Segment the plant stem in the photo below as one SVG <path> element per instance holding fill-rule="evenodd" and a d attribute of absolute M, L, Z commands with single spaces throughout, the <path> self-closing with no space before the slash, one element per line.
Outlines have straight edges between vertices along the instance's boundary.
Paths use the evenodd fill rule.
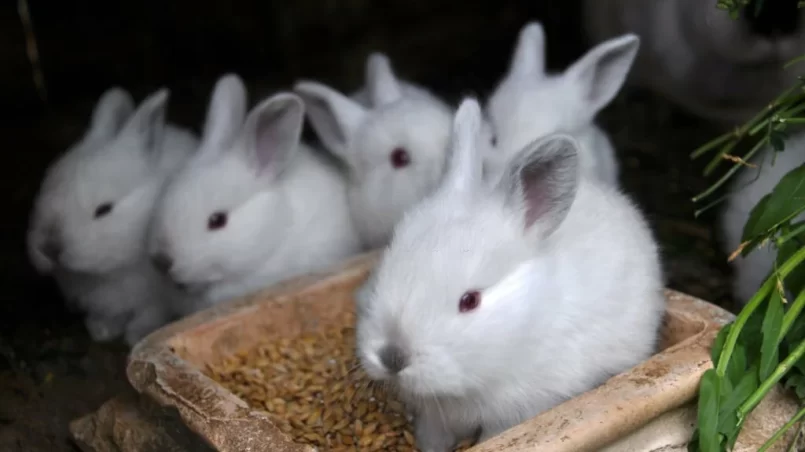
<path fill-rule="evenodd" d="M 728 132 L 708 142 L 692 152 L 690 156 L 691 159 L 695 159 L 706 153 L 712 149 L 720 145 L 731 138 L 736 137 L 736 132 Z"/>
<path fill-rule="evenodd" d="M 794 230 L 788 232 L 777 239 L 775 243 L 778 248 L 786 242 L 794 238 L 804 232 L 805 232 L 805 223 L 798 225 Z"/>
<path fill-rule="evenodd" d="M 748 397 L 738 409 L 738 418 L 745 418 L 760 402 L 766 395 L 788 372 L 805 354 L 805 341 L 803 339 L 785 360 L 779 364 L 771 376 L 765 380 L 753 394 Z"/>
<path fill-rule="evenodd" d="M 763 284 L 760 288 L 741 311 L 730 329 L 719 357 L 718 366 L 716 370 L 720 378 L 726 373 L 726 368 L 736 345 L 739 334 L 751 315 L 776 285 L 776 279 L 772 274 Z M 779 267 L 778 274 L 782 280 L 801 263 L 805 258 L 805 247 L 800 249 L 795 253 Z"/>
<path fill-rule="evenodd" d="M 697 202 L 702 199 L 710 195 L 723 185 L 736 172 L 744 165 L 736 163 L 730 170 L 711 186 L 703 192 L 699 194 L 692 199 L 693 202 Z M 746 154 L 743 158 L 744 161 L 748 161 L 760 148 L 768 142 L 768 137 L 764 137 L 753 147 L 751 151 Z"/>
<path fill-rule="evenodd" d="M 781 438 L 785 433 L 805 416 L 805 408 L 802 408 L 795 416 L 773 434 L 766 443 L 765 442 L 757 452 L 764 452 Z"/>

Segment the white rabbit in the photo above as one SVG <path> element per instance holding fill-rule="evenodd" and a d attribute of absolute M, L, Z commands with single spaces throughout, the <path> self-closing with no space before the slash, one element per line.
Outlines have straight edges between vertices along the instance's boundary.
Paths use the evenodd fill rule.
<path fill-rule="evenodd" d="M 619 91 L 628 73 L 639 47 L 639 39 L 634 35 L 626 35 L 598 45 L 560 74 L 548 74 L 545 69 L 545 38 L 542 26 L 537 22 L 529 22 L 521 30 L 508 72 L 488 100 L 486 107 L 493 129 L 497 136 L 497 147 L 507 157 L 516 152 L 534 139 L 558 132 L 571 134 L 580 144 L 580 163 L 583 173 L 598 177 L 606 183 L 613 185 L 618 183 L 619 170 L 612 144 L 606 134 L 594 121 L 596 114 L 613 100 Z"/>
<path fill-rule="evenodd" d="M 376 248 L 388 244 L 394 227 L 406 210 L 433 190 L 442 176 L 453 109 L 433 96 L 406 94 L 385 57 L 375 57 L 369 85 L 374 107 L 366 107 L 330 87 L 315 82 L 299 81 L 293 89 L 305 102 L 308 120 L 327 149 L 344 163 L 347 169 L 349 204 L 355 224 L 365 248 Z"/>
<path fill-rule="evenodd" d="M 367 57 L 365 71 L 365 86 L 349 96 L 355 101 L 368 108 L 372 108 L 387 103 L 388 99 L 385 96 L 391 92 L 385 88 L 385 84 L 389 77 L 396 78 L 398 84 L 401 92 L 404 97 L 418 97 L 427 100 L 431 100 L 437 103 L 441 101 L 428 90 L 422 86 L 409 81 L 404 80 L 394 76 L 388 56 L 380 52 L 373 52 Z"/>
<path fill-rule="evenodd" d="M 585 27 L 591 40 L 597 42 L 628 32 L 640 35 L 643 46 L 633 72 L 634 82 L 653 89 L 695 114 L 708 119 L 732 124 L 745 121 L 762 109 L 782 91 L 795 83 L 802 70 L 782 68 L 785 63 L 805 52 L 805 28 L 802 23 L 805 9 L 797 9 L 797 0 L 764 1 L 759 17 L 754 15 L 756 0 L 746 6 L 740 19 L 732 19 L 726 11 L 717 8 L 715 1 L 689 0 L 587 0 L 584 5 Z"/>
<path fill-rule="evenodd" d="M 360 243 L 351 221 L 347 203 L 345 182 L 339 170 L 300 141 L 304 117 L 304 105 L 299 97 L 291 93 L 279 93 L 261 102 L 246 116 L 247 95 L 242 80 L 234 74 L 220 79 L 211 102 L 199 151 L 169 185 L 154 217 L 149 246 L 155 265 L 188 293 L 199 296 L 199 304 L 195 309 L 252 293 L 279 281 L 301 274 L 317 271 L 360 251 Z"/>
<path fill-rule="evenodd" d="M 752 162 L 760 165 L 758 169 L 742 168 L 732 184 L 733 191 L 728 197 L 721 218 L 721 227 L 725 237 L 724 241 L 725 253 L 732 254 L 740 245 L 744 227 L 754 206 L 766 195 L 770 193 L 785 174 L 797 167 L 805 163 L 805 131 L 801 130 L 786 140 L 784 151 L 772 156 L 773 149 L 763 149 L 761 160 L 756 159 Z M 753 250 L 745 257 L 738 256 L 732 263 L 734 271 L 733 282 L 733 294 L 740 303 L 745 304 L 756 292 L 772 270 L 777 254 L 771 244 L 766 244 Z M 804 213 L 793 220 L 797 222 L 805 219 Z"/>
<path fill-rule="evenodd" d="M 191 132 L 165 123 L 165 118 L 169 93 L 166 88 L 151 94 L 135 111 L 132 97 L 121 88 L 111 88 L 102 95 L 93 113 L 91 123 L 84 136 L 49 167 L 34 205 L 27 237 L 28 252 L 33 265 L 41 272 L 54 277 L 68 302 L 76 305 L 87 314 L 86 325 L 93 340 L 107 341 L 122 334 L 130 345 L 168 320 L 171 314 L 165 304 L 163 289 L 171 288 L 151 267 L 144 249 L 148 223 L 155 203 L 166 179 L 185 162 L 197 145 L 197 139 Z"/>
<path fill-rule="evenodd" d="M 511 159 L 500 181 L 491 185 L 483 181 L 479 149 L 480 107 L 475 99 L 467 99 L 459 107 L 454 120 L 449 167 L 441 187 L 405 215 L 362 295 L 357 324 L 357 354 L 370 378 L 390 383 L 416 414 L 415 431 L 418 449 L 429 452 L 446 452 L 457 442 L 477 434 L 481 442 L 643 361 L 653 353 L 664 309 L 663 284 L 657 246 L 640 212 L 617 189 L 579 175 L 578 143 L 567 135 L 552 135 L 531 143 Z"/>

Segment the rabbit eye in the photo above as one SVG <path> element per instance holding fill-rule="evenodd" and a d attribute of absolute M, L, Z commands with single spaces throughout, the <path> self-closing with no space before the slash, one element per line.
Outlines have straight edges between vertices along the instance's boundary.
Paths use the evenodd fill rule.
<path fill-rule="evenodd" d="M 477 308 L 480 304 L 481 300 L 481 294 L 477 291 L 468 291 L 461 296 L 459 303 L 459 312 L 463 313 L 471 311 Z"/>
<path fill-rule="evenodd" d="M 94 217 L 97 219 L 105 216 L 109 214 L 113 209 L 113 204 L 108 202 L 100 204 L 95 210 L 94 215 Z"/>
<path fill-rule="evenodd" d="M 405 167 L 409 165 L 411 160 L 408 152 L 403 148 L 399 147 L 394 149 L 390 155 L 390 160 L 392 165 L 395 169 L 399 169 Z"/>
<path fill-rule="evenodd" d="M 490 140 L 493 147 L 497 145 L 497 137 L 496 135 L 492 135 Z"/>
<path fill-rule="evenodd" d="M 208 217 L 208 222 L 207 226 L 209 230 L 217 230 L 221 229 L 226 226 L 228 218 L 226 212 L 215 212 Z"/>

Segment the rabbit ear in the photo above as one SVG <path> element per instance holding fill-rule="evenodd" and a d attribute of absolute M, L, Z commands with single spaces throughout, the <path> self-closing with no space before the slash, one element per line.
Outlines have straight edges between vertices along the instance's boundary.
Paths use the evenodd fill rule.
<path fill-rule="evenodd" d="M 202 143 L 202 149 L 222 149 L 232 144 L 237 137 L 245 120 L 247 105 L 247 92 L 242 80 L 238 75 L 229 73 L 223 76 L 217 81 L 212 94 L 203 130 Z"/>
<path fill-rule="evenodd" d="M 366 75 L 366 81 L 372 106 L 378 106 L 388 104 L 399 100 L 402 96 L 402 90 L 399 82 L 392 69 L 389 58 L 383 53 L 376 52 L 370 55 L 367 60 Z"/>
<path fill-rule="evenodd" d="M 572 137 L 562 134 L 555 134 L 534 141 L 518 153 L 508 164 L 498 187 L 504 191 L 508 206 L 522 218 L 525 233 L 530 236 L 543 237 L 551 234 L 565 219 L 575 198 L 578 182 L 578 144 Z"/>
<path fill-rule="evenodd" d="M 351 158 L 348 154 L 349 143 L 356 130 L 365 119 L 368 111 L 355 101 L 325 85 L 313 82 L 300 82 L 295 85 L 294 90 L 303 100 L 307 116 L 317 134 L 327 148 L 335 155 L 348 162 Z"/>
<path fill-rule="evenodd" d="M 152 156 L 156 156 L 160 154 L 162 147 L 166 126 L 166 116 L 167 104 L 170 93 L 167 88 L 162 88 L 157 91 L 146 98 L 137 109 L 126 124 L 124 131 L 139 140 L 144 150 Z"/>
<path fill-rule="evenodd" d="M 130 94 L 125 90 L 119 87 L 112 87 L 105 92 L 99 100 L 93 111 L 89 130 L 92 135 L 100 138 L 109 139 L 117 135 L 121 130 L 134 111 L 134 103 Z"/>
<path fill-rule="evenodd" d="M 258 104 L 249 114 L 245 121 L 242 131 L 242 144 L 250 164 L 257 172 L 260 177 L 272 181 L 279 177 L 290 161 L 300 144 L 304 115 L 304 104 L 299 97 L 291 93 L 279 93 Z"/>
<path fill-rule="evenodd" d="M 473 190 L 481 179 L 483 171 L 480 153 L 478 148 L 482 122 L 480 106 L 475 98 L 470 97 L 464 99 L 459 106 L 455 114 L 452 127 L 449 162 L 445 179 L 445 185 L 450 189 L 458 192 L 467 193 Z"/>
<path fill-rule="evenodd" d="M 526 24 L 521 30 L 518 36 L 518 41 L 512 59 L 509 70 L 510 74 L 543 76 L 545 69 L 545 37 L 542 25 L 539 22 L 533 21 Z"/>
<path fill-rule="evenodd" d="M 604 42 L 595 47 L 565 71 L 565 77 L 572 86 L 577 86 L 584 111 L 592 117 L 610 102 L 618 93 L 625 81 L 639 49 L 640 41 L 638 36 L 630 33 Z"/>

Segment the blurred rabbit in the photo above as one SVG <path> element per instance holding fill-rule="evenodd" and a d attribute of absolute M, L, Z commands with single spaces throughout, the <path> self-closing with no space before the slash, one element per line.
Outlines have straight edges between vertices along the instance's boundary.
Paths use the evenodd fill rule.
<path fill-rule="evenodd" d="M 639 47 L 639 39 L 634 35 L 624 35 L 596 46 L 560 74 L 547 73 L 545 69 L 545 38 L 542 26 L 537 22 L 529 22 L 521 30 L 509 70 L 488 100 L 486 107 L 493 130 L 497 138 L 497 148 L 506 158 L 537 138 L 558 132 L 571 134 L 580 144 L 580 168 L 582 172 L 613 186 L 618 184 L 618 166 L 613 147 L 607 135 L 594 121 L 596 114 L 612 101 L 619 91 L 628 73 Z"/>
<path fill-rule="evenodd" d="M 584 4 L 585 26 L 590 37 L 595 43 L 628 32 L 639 34 L 643 43 L 634 73 L 634 81 L 657 91 L 695 114 L 709 119 L 733 124 L 746 121 L 797 80 L 800 70 L 782 68 L 785 63 L 805 52 L 804 9 L 797 9 L 798 0 L 782 0 L 764 1 L 759 15 L 754 15 L 758 0 L 751 0 L 740 18 L 733 20 L 726 11 L 716 8 L 716 1 L 694 0 L 586 0 Z"/>
<path fill-rule="evenodd" d="M 732 191 L 728 197 L 721 219 L 721 227 L 725 238 L 724 242 L 725 252 L 730 255 L 740 246 L 744 228 L 752 210 L 763 197 L 771 192 L 785 174 L 805 163 L 805 131 L 801 130 L 786 140 L 784 151 L 776 153 L 772 163 L 772 149 L 762 150 L 763 162 L 755 158 L 754 163 L 759 164 L 759 169 L 743 168 L 732 183 Z M 745 304 L 752 297 L 772 271 L 778 253 L 770 244 L 766 244 L 753 250 L 745 257 L 738 256 L 731 262 L 734 269 L 733 284 L 733 293 L 738 302 Z M 805 213 L 794 219 L 795 223 L 805 219 Z"/>
<path fill-rule="evenodd" d="M 348 211 L 345 182 L 339 170 L 300 141 L 304 117 L 304 105 L 299 97 L 291 93 L 279 93 L 259 103 L 246 116 L 247 96 L 242 80 L 233 73 L 219 78 L 210 103 L 199 151 L 171 182 L 158 206 L 152 225 L 149 248 L 155 265 L 187 293 L 198 297 L 198 303 L 192 310 L 252 293 L 287 278 L 323 269 L 360 251 L 360 244 Z"/>
<path fill-rule="evenodd" d="M 103 94 L 94 110 L 89 128 L 81 139 L 70 148 L 48 168 L 33 208 L 27 239 L 29 256 L 34 266 L 41 272 L 54 277 L 68 302 L 76 305 L 87 314 L 86 325 L 93 339 L 99 341 L 109 340 L 123 334 L 129 345 L 169 320 L 171 314 L 166 299 L 169 288 L 149 264 L 144 248 L 148 222 L 164 183 L 188 158 L 198 143 L 192 132 L 164 123 L 169 93 L 166 88 L 151 94 L 135 111 L 132 97 L 121 88 L 111 88 Z"/>
<path fill-rule="evenodd" d="M 365 248 L 375 248 L 388 244 L 396 224 L 410 207 L 432 191 L 441 179 L 448 140 L 452 108 L 431 94 L 407 91 L 393 73 L 388 59 L 379 53 L 369 58 L 367 84 L 372 107 L 367 107 L 328 86 L 310 81 L 300 81 L 293 89 L 305 102 L 308 119 L 325 147 L 345 164 L 348 174 L 348 196 L 352 216 Z"/>

